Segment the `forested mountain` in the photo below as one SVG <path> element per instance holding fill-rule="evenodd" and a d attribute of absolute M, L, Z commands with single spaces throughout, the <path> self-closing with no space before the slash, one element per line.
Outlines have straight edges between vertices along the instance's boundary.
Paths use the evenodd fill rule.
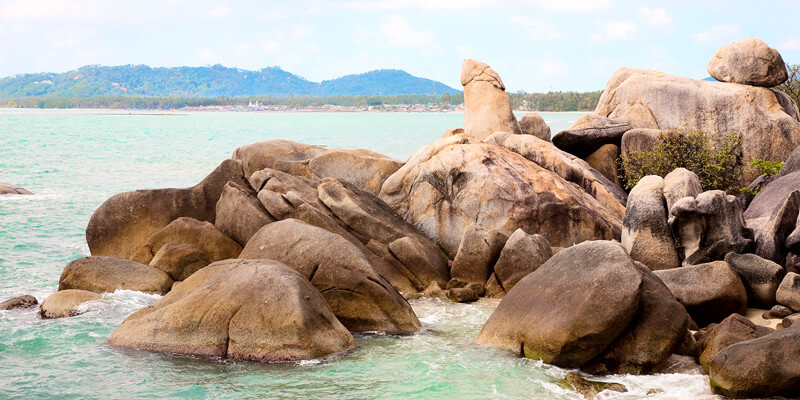
<path fill-rule="evenodd" d="M 87 98 L 105 96 L 212 97 L 272 96 L 277 97 L 300 96 L 371 95 L 428 94 L 456 94 L 461 92 L 442 83 L 428 79 L 416 77 L 401 70 L 385 69 L 314 83 L 275 66 L 252 71 L 215 65 L 210 67 L 165 67 L 153 68 L 143 65 L 107 66 L 85 66 L 69 72 L 24 74 L 0 79 L 0 98 L 47 97 L 72 98 Z"/>

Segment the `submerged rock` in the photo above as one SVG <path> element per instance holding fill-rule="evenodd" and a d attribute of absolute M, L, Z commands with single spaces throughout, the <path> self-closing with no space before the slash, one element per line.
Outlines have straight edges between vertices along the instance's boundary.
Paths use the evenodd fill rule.
<path fill-rule="evenodd" d="M 163 298 L 129 316 L 111 335 L 107 341 L 109 345 L 156 351 L 257 361 L 287 361 L 313 359 L 344 351 L 355 346 L 354 338 L 335 317 L 320 294 L 304 277 L 288 266 L 274 260 L 227 260 L 212 264 L 188 278 Z"/>
<path fill-rule="evenodd" d="M 777 86 L 786 81 L 788 77 L 785 64 L 778 51 L 770 47 L 758 38 L 749 38 L 721 47 L 710 61 L 707 69 L 710 75 L 719 81 L 758 86 L 769 87 Z"/>
<path fill-rule="evenodd" d="M 461 83 L 464 87 L 464 109 L 465 133 L 468 137 L 481 140 L 498 131 L 506 131 L 516 134 L 523 133 L 512 111 L 509 98 L 505 91 L 505 86 L 497 73 L 485 63 L 469 59 L 465 59 L 462 65 L 461 76 Z"/>
<path fill-rule="evenodd" d="M 40 310 L 42 318 L 59 318 L 75 316 L 82 313 L 78 306 L 87 302 L 101 299 L 100 295 L 96 293 L 84 290 L 74 289 L 69 289 L 65 290 L 60 290 L 44 299 L 40 305 Z"/>
<path fill-rule="evenodd" d="M 20 308 L 26 308 L 38 304 L 37 300 L 34 296 L 28 295 L 24 295 L 11 298 L 6 300 L 0 303 L 0 311 L 5 310 L 10 310 Z"/>
<path fill-rule="evenodd" d="M 8 183 L 0 182 L 0 195 L 4 195 L 9 194 L 31 195 L 33 193 L 21 187 Z"/>
<path fill-rule="evenodd" d="M 113 292 L 118 289 L 138 291 L 148 293 L 165 294 L 172 288 L 173 280 L 167 273 L 151 266 L 128 260 L 104 256 L 90 256 L 71 261 L 64 269 L 59 280 L 59 290 L 78 289 L 98 293 Z"/>

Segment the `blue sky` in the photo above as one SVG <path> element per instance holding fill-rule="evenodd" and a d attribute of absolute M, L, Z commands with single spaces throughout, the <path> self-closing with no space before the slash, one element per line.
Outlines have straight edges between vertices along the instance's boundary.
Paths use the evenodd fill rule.
<path fill-rule="evenodd" d="M 61 72 L 88 64 L 147 64 L 152 66 L 205 65 L 220 64 L 250 69 L 276 65 L 314 81 L 381 68 L 398 68 L 460 88 L 459 74 L 462 58 L 475 58 L 486 62 L 499 72 L 509 91 L 600 90 L 615 70 L 622 66 L 649 68 L 693 78 L 705 78 L 707 63 L 719 46 L 748 37 L 758 37 L 780 50 L 787 63 L 800 63 L 800 0 L 764 1 L 703 1 L 531 0 L 431 0 L 255 1 L 153 0 L 125 1 L 88 0 L 0 0 L 0 76 L 29 72 Z"/>

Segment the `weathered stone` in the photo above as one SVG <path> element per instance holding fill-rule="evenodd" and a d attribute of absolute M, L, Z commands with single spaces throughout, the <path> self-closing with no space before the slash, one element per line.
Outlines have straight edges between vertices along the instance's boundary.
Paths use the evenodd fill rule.
<path fill-rule="evenodd" d="M 495 278 L 505 293 L 512 288 L 524 277 L 538 268 L 552 256 L 552 250 L 547 239 L 537 234 L 529 235 L 521 229 L 517 229 L 507 240 L 494 267 L 494 272 Z"/>
<path fill-rule="evenodd" d="M 628 392 L 624 385 L 618 383 L 614 383 L 591 381 L 581 377 L 575 373 L 569 372 L 564 379 L 565 383 L 579 393 L 584 396 L 585 399 L 590 400 L 596 397 L 602 392 L 607 390 L 621 393 Z"/>
<path fill-rule="evenodd" d="M 288 219 L 270 224 L 262 228 L 247 244 L 239 257 L 245 259 L 272 259 L 286 264 L 295 269 L 308 279 L 320 292 L 338 319 L 352 332 L 379 331 L 394 334 L 404 334 L 416 332 L 420 326 L 418 319 L 404 298 L 384 279 L 378 274 L 360 249 L 342 237 L 321 228 L 292 219 Z"/>
<path fill-rule="evenodd" d="M 473 139 L 481 140 L 498 131 L 506 131 L 516 134 L 522 133 L 520 127 L 512 111 L 509 98 L 505 91 L 505 87 L 498 74 L 485 63 L 469 59 L 465 59 L 462 65 L 461 76 L 461 83 L 464 87 L 464 108 L 465 134 Z"/>
<path fill-rule="evenodd" d="M 641 262 L 653 271 L 678 267 L 680 263 L 675 247 L 675 240 L 667 222 L 667 212 L 663 193 L 664 189 L 664 179 L 658 176 L 650 175 L 641 179 L 631 191 L 628 200 L 622 230 L 621 242 L 634 260 Z"/>
<path fill-rule="evenodd" d="M 601 146 L 585 158 L 585 162 L 591 167 L 602 174 L 606 178 L 617 186 L 622 187 L 619 170 L 619 160 L 621 153 L 620 146 L 615 144 L 606 144 Z"/>
<path fill-rule="evenodd" d="M 492 272 L 495 264 L 506 241 L 508 236 L 494 229 L 483 229 L 473 224 L 466 229 L 451 267 L 451 277 L 466 283 L 485 283 Z"/>
<path fill-rule="evenodd" d="M 443 299 L 444 300 L 448 299 L 448 293 L 444 290 L 441 287 L 437 282 L 433 282 L 423 291 L 423 296 L 427 297 Z"/>
<path fill-rule="evenodd" d="M 216 207 L 216 216 L 215 225 L 220 231 L 234 240 L 242 246 L 263 226 L 275 220 L 266 210 L 252 191 L 233 182 L 229 182 L 223 189 Z"/>
<path fill-rule="evenodd" d="M 448 138 L 452 136 L 463 135 L 465 134 L 465 130 L 462 128 L 453 128 L 446 131 L 441 138 L 441 139 Z"/>
<path fill-rule="evenodd" d="M 695 322 L 701 326 L 720 321 L 732 313 L 738 313 L 743 314 L 747 303 L 746 291 L 739 277 L 725 261 L 716 261 L 708 263 L 666 270 L 655 271 L 655 273 L 664 283 L 686 309 Z"/>
<path fill-rule="evenodd" d="M 670 210 L 677 201 L 685 197 L 695 197 L 703 192 L 699 177 L 693 172 L 684 168 L 677 168 L 664 177 L 664 185 L 663 194 L 666 201 L 666 209 Z M 669 218 L 674 218 L 670 214 Z"/>
<path fill-rule="evenodd" d="M 760 307 L 770 307 L 776 302 L 776 292 L 784 277 L 785 271 L 781 266 L 771 261 L 762 258 L 754 254 L 744 254 L 730 253 L 725 256 L 725 260 L 730 266 L 740 277 L 747 291 L 748 302 L 751 306 Z"/>
<path fill-rule="evenodd" d="M 290 174 L 307 178 L 312 177 L 308 166 L 309 160 L 325 151 L 322 147 L 310 145 L 280 139 L 256 143 L 238 148 L 234 151 L 231 159 L 241 161 L 245 178 L 249 180 L 252 174 L 265 168 L 269 168 Z"/>
<path fill-rule="evenodd" d="M 376 195 L 380 192 L 383 182 L 392 174 L 403 165 L 403 162 L 370 150 L 360 149 L 328 149 L 308 161 L 308 166 L 312 179 L 320 179 L 330 177 L 353 184 L 360 189 Z"/>
<path fill-rule="evenodd" d="M 401 168 L 385 182 L 380 197 L 409 222 L 438 244 L 448 256 L 454 257 L 466 228 L 473 223 L 484 229 L 495 229 L 507 235 L 519 228 L 543 235 L 553 246 L 564 247 L 590 239 L 613 239 L 619 236 L 621 220 L 593 197 L 555 174 L 506 149 L 481 143 L 470 143 L 467 139 L 453 137 L 440 140 L 422 148 Z"/>
<path fill-rule="evenodd" d="M 122 258 L 130 258 L 145 242 L 154 233 L 180 217 L 189 217 L 202 221 L 214 222 L 217 202 L 225 185 L 231 181 L 243 186 L 247 184 L 244 180 L 241 163 L 231 160 L 226 160 L 200 183 L 189 189 L 169 189 L 141 190 L 119 194 L 107 199 L 92 215 L 86 230 L 86 239 L 92 255 L 99 256 L 112 256 Z"/>
<path fill-rule="evenodd" d="M 8 183 L 0 182 L 0 195 L 15 195 L 13 194 L 29 195 L 33 194 L 33 193 L 21 187 Z"/>
<path fill-rule="evenodd" d="M 479 295 L 473 288 L 467 287 L 461 288 L 454 288 L 447 290 L 447 297 L 451 300 L 455 302 L 465 303 L 470 302 L 476 301 L 479 299 Z"/>
<path fill-rule="evenodd" d="M 84 311 L 77 307 L 86 302 L 102 299 L 100 295 L 94 292 L 76 289 L 69 289 L 65 290 L 60 290 L 44 299 L 40 305 L 40 310 L 42 318 L 61 318 L 74 316 L 82 314 Z"/>
<path fill-rule="evenodd" d="M 794 313 L 794 312 L 791 308 L 778 304 L 776 304 L 769 310 L 763 313 L 762 318 L 767 319 L 782 319 Z"/>
<path fill-rule="evenodd" d="M 214 261 L 202 249 L 195 245 L 175 242 L 169 242 L 162 246 L 154 256 L 149 265 L 167 273 L 173 280 L 182 281 L 198 270 L 210 264 Z"/>
<path fill-rule="evenodd" d="M 522 134 L 531 135 L 546 141 L 550 141 L 551 137 L 551 130 L 542 117 L 536 112 L 528 112 L 519 120 L 519 124 Z"/>
<path fill-rule="evenodd" d="M 800 173 L 793 173 L 777 179 L 766 187 L 754 197 L 744 215 L 747 221 L 747 226 L 754 231 L 756 248 L 755 254 L 780 264 L 784 263 L 787 251 L 785 247 L 786 241 L 797 225 L 798 214 L 800 214 L 800 189 Z M 767 210 L 769 206 L 775 207 Z"/>
<path fill-rule="evenodd" d="M 0 311 L 4 310 L 8 310 L 20 308 L 26 308 L 38 304 L 37 300 L 34 296 L 28 295 L 24 295 L 11 298 L 6 300 L 0 303 Z"/>
<path fill-rule="evenodd" d="M 212 264 L 187 279 L 165 297 L 129 316 L 110 336 L 107 343 L 114 346 L 128 347 L 146 350 L 256 361 L 281 361 L 313 359 L 344 351 L 355 346 L 354 338 L 335 317 L 317 290 L 301 275 L 287 266 L 272 260 L 227 260 Z"/>
<path fill-rule="evenodd" d="M 168 292 L 172 288 L 173 279 L 166 273 L 156 268 L 128 260 L 104 256 L 90 256 L 71 261 L 64 269 L 59 280 L 59 290 L 78 289 L 98 293 L 113 292 L 117 290 L 129 290 L 160 294 Z"/>
<path fill-rule="evenodd" d="M 778 303 L 788 307 L 796 311 L 800 311 L 800 274 L 792 272 L 786 274 L 786 275 L 781 282 L 776 292 L 776 300 Z"/>
<path fill-rule="evenodd" d="M 778 51 L 770 47 L 758 38 L 749 38 L 721 47 L 710 61 L 707 69 L 710 75 L 719 81 L 758 86 L 769 87 L 777 86 L 786 81 L 788 77 L 785 64 Z"/>
<path fill-rule="evenodd" d="M 619 145 L 624 133 L 632 128 L 628 123 L 614 121 L 604 116 L 592 113 L 580 117 L 575 122 L 570 129 L 559 132 L 552 138 L 552 142 L 560 149 L 581 158 L 584 158 L 594 152 L 602 146 L 608 144 L 612 144 Z"/>
<path fill-rule="evenodd" d="M 502 298 L 506 293 L 495 274 L 493 273 L 489 278 L 484 286 L 485 290 L 484 296 L 488 298 Z"/>
<path fill-rule="evenodd" d="M 716 355 L 728 346 L 741 342 L 758 338 L 767 335 L 775 330 L 768 328 L 756 325 L 745 317 L 739 314 L 733 314 L 728 317 L 718 324 L 712 324 L 703 335 L 698 342 L 698 361 L 707 373 L 710 364 Z"/>
<path fill-rule="evenodd" d="M 477 339 L 477 344 L 494 346 L 565 368 L 574 368 L 583 365 L 599 354 L 621 334 L 633 319 L 639 306 L 642 281 L 640 272 L 619 244 L 607 241 L 589 241 L 568 248 L 556 254 L 535 271 L 523 278 L 513 289 L 508 292 L 481 331 Z"/>
<path fill-rule="evenodd" d="M 157 252 L 165 245 L 170 242 L 191 244 L 201 249 L 212 262 L 232 258 L 236 258 L 243 248 L 228 236 L 218 230 L 212 223 L 201 221 L 187 217 L 181 217 L 151 235 L 139 249 L 131 256 L 131 260 L 144 264 L 149 264 Z"/>

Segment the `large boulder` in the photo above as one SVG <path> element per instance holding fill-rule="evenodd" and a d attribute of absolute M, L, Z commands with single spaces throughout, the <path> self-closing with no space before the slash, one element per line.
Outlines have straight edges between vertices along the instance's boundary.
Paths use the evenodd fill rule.
<path fill-rule="evenodd" d="M 768 87 L 777 86 L 786 81 L 788 77 L 786 67 L 780 54 L 761 40 L 757 38 L 749 38 L 721 47 L 712 58 L 707 69 L 710 75 L 719 81 L 749 85 Z"/>
<path fill-rule="evenodd" d="M 728 317 L 718 324 L 713 324 L 708 327 L 698 342 L 698 361 L 703 368 L 707 372 L 712 360 L 724 349 L 731 345 L 741 342 L 758 338 L 773 332 L 773 329 L 757 325 L 745 317 L 739 314 L 733 314 Z"/>
<path fill-rule="evenodd" d="M 0 195 L 12 194 L 16 194 L 29 195 L 33 193 L 21 187 L 8 183 L 0 182 Z"/>
<path fill-rule="evenodd" d="M 330 177 L 353 184 L 360 189 L 376 195 L 380 192 L 383 182 L 392 174 L 403 165 L 403 162 L 370 150 L 358 149 L 329 149 L 309 160 L 308 167 L 312 178 L 320 179 Z"/>
<path fill-rule="evenodd" d="M 759 398 L 775 396 L 794 397 L 800 395 L 800 324 L 795 324 L 790 327 L 755 339 L 742 342 L 726 347 L 713 358 L 709 366 L 709 377 L 712 391 L 725 396 L 737 398 Z"/>
<path fill-rule="evenodd" d="M 263 226 L 275 220 L 266 210 L 254 193 L 248 188 L 239 185 L 230 181 L 224 188 L 216 206 L 216 216 L 215 225 L 220 231 L 234 240 L 242 246 Z"/>
<path fill-rule="evenodd" d="M 788 251 L 786 247 L 786 241 L 797 226 L 797 220 L 800 210 L 800 173 L 791 173 L 774 180 L 769 184 L 754 197 L 743 216 L 746 220 L 747 226 L 753 230 L 756 246 L 755 253 L 762 257 L 783 265 Z"/>
<path fill-rule="evenodd" d="M 239 257 L 245 259 L 270 259 L 282 262 L 298 271 L 316 287 L 330 306 L 334 314 L 349 330 L 356 332 L 380 331 L 392 334 L 406 334 L 418 331 L 421 325 L 409 304 L 389 283 L 378 274 L 360 249 L 342 237 L 321 228 L 293 219 L 288 219 L 270 224 L 262 228 L 247 244 Z"/>
<path fill-rule="evenodd" d="M 161 248 L 170 242 L 190 244 L 196 246 L 205 252 L 209 260 L 214 261 L 237 257 L 242 248 L 239 244 L 220 231 L 211 223 L 187 217 L 180 217 L 151 235 L 131 257 L 131 260 L 145 264 L 149 264 Z"/>
<path fill-rule="evenodd" d="M 244 180 L 241 163 L 233 160 L 226 160 L 202 181 L 190 189 L 171 189 L 139 190 L 115 195 L 104 202 L 93 214 L 86 229 L 86 239 L 92 255 L 99 256 L 112 256 L 122 258 L 130 258 L 145 242 L 150 236 L 176 219 L 182 217 L 189 217 L 202 221 L 215 222 L 216 204 L 225 185 L 231 181 L 243 186 L 247 184 Z"/>
<path fill-rule="evenodd" d="M 797 312 L 800 312 L 800 274 L 789 272 L 780 283 L 780 284 L 776 292 L 776 300 L 778 303 L 788 307 Z"/>
<path fill-rule="evenodd" d="M 165 297 L 129 316 L 110 336 L 107 343 L 116 346 L 156 351 L 257 361 L 281 361 L 313 359 L 344 351 L 355 346 L 354 338 L 335 317 L 319 293 L 302 275 L 281 263 L 271 260 L 227 260 L 212 264 L 181 283 Z"/>
<path fill-rule="evenodd" d="M 668 212 L 677 201 L 685 197 L 695 197 L 703 192 L 699 177 L 693 172 L 684 168 L 677 168 L 664 176 L 664 184 L 663 193 L 666 203 L 666 208 Z M 675 216 L 669 216 L 670 220 Z"/>
<path fill-rule="evenodd" d="M 551 137 L 551 130 L 539 113 L 533 112 L 528 112 L 519 121 L 521 133 L 527 135 L 531 135 L 546 141 L 550 141 Z"/>
<path fill-rule="evenodd" d="M 38 300 L 34 296 L 30 295 L 23 295 L 8 299 L 4 301 L 0 302 L 0 311 L 10 310 L 14 309 L 31 307 L 32 306 L 38 304 Z"/>
<path fill-rule="evenodd" d="M 571 154 L 584 158 L 591 154 L 604 145 L 609 144 L 619 145 L 622 139 L 624 133 L 631 129 L 631 125 L 626 122 L 614 121 L 604 116 L 592 113 L 580 117 L 575 121 L 570 129 L 558 132 L 552 139 L 553 144 L 560 149 Z"/>
<path fill-rule="evenodd" d="M 76 289 L 84 290 L 98 293 L 113 292 L 117 290 L 129 290 L 159 294 L 165 294 L 172 288 L 173 280 L 168 274 L 154 267 L 128 260 L 105 256 L 90 256 L 71 261 L 64 269 L 59 280 L 59 290 Z"/>
<path fill-rule="evenodd" d="M 695 322 L 701 326 L 720 321 L 732 313 L 744 313 L 747 303 L 747 297 L 746 290 L 739 277 L 725 261 L 716 261 L 714 262 L 666 270 L 655 271 L 655 273 L 664 283 L 686 309 Z"/>
<path fill-rule="evenodd" d="M 500 284 L 502 289 L 506 292 L 510 290 L 523 278 L 537 269 L 552 256 L 552 250 L 550 244 L 543 236 L 536 234 L 529 234 L 518 228 L 507 240 L 494 267 L 494 273 L 496 281 Z"/>
<path fill-rule="evenodd" d="M 85 310 L 78 306 L 88 302 L 102 299 L 100 294 L 84 290 L 76 289 L 67 289 L 58 291 L 44 299 L 40 305 L 40 311 L 42 318 L 50 319 L 51 318 L 61 318 L 74 316 L 82 314 Z"/>
<path fill-rule="evenodd" d="M 231 159 L 240 161 L 243 168 L 244 177 L 249 180 L 252 174 L 265 168 L 275 169 L 290 174 L 310 178 L 311 174 L 308 165 L 310 159 L 324 152 L 324 148 L 281 139 L 277 139 L 248 145 L 235 149 Z"/>
<path fill-rule="evenodd" d="M 466 228 L 456 255 L 453 260 L 450 274 L 452 278 L 460 282 L 484 284 L 491 274 L 506 241 L 509 237 L 494 229 L 483 229 L 473 224 Z"/>
<path fill-rule="evenodd" d="M 794 116 L 795 110 L 787 110 L 773 91 L 766 88 L 719 82 L 699 81 L 648 70 L 623 68 L 616 71 L 609 81 L 594 112 L 614 120 L 624 119 L 636 109 L 648 108 L 661 130 L 700 129 L 719 136 L 731 133 L 742 139 L 742 167 L 754 157 L 772 161 L 784 161 L 800 142 L 800 123 Z M 756 177 L 757 172 L 748 169 L 742 177 L 742 184 L 746 185 Z"/>
<path fill-rule="evenodd" d="M 614 239 L 619 237 L 621 218 L 580 188 L 568 182 L 556 174 L 506 149 L 482 143 L 471 143 L 469 139 L 453 136 L 425 146 L 412 156 L 409 161 L 385 182 L 380 197 L 409 222 L 437 243 L 449 257 L 454 257 L 466 228 L 473 223 L 484 229 L 495 229 L 509 236 L 518 228 L 543 235 L 553 246 L 564 247 L 587 240 L 600 239 Z"/>
<path fill-rule="evenodd" d="M 624 218 L 621 239 L 622 244 L 634 260 L 641 262 L 652 270 L 660 270 L 678 267 L 680 263 L 675 247 L 675 240 L 667 221 L 667 211 L 664 196 L 664 179 L 654 175 L 649 175 L 641 179 L 631 191 L 629 195 Z"/>
<path fill-rule="evenodd" d="M 507 131 L 516 134 L 523 133 L 512 111 L 510 100 L 505 91 L 505 86 L 497 73 L 485 63 L 469 59 L 465 59 L 462 65 L 461 76 L 461 83 L 464 87 L 464 105 L 465 135 L 478 140 L 482 140 L 497 131 Z"/>
<path fill-rule="evenodd" d="M 625 329 L 633 319 L 639 307 L 642 281 L 641 275 L 634 263 L 619 244 L 607 241 L 589 241 L 570 247 L 556 254 L 536 270 L 521 280 L 506 295 L 483 327 L 477 339 L 477 344 L 494 346 L 565 368 L 576 368 L 587 363 L 609 346 Z"/>
<path fill-rule="evenodd" d="M 786 273 L 783 267 L 771 261 L 762 258 L 754 254 L 744 254 L 730 253 L 725 256 L 725 260 L 740 277 L 747 291 L 748 302 L 755 307 L 768 308 L 775 304 L 777 290 Z"/>

